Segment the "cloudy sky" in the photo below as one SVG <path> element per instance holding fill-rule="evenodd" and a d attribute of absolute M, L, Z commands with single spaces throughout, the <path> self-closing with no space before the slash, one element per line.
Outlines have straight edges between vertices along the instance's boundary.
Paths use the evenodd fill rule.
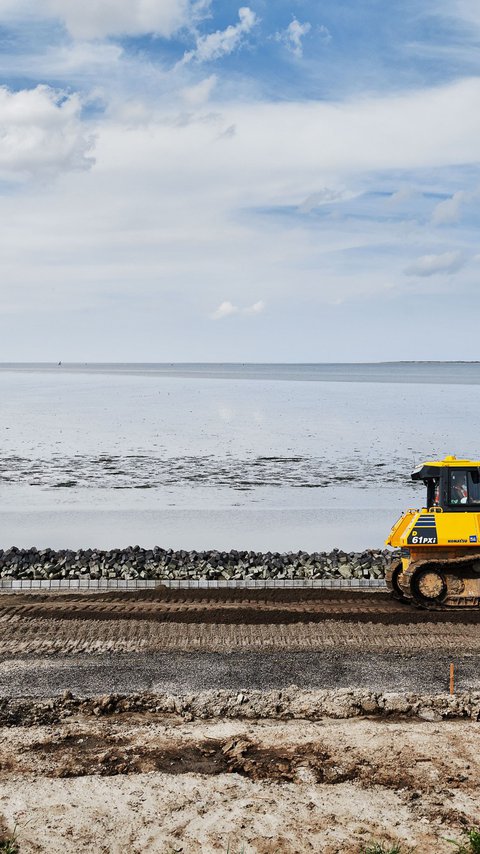
<path fill-rule="evenodd" d="M 352 361 L 392 359 L 479 359 L 480 287 L 480 6 L 477 0 L 254 0 L 244 7 L 228 0 L 0 0 L 0 360 L 90 361 Z"/>

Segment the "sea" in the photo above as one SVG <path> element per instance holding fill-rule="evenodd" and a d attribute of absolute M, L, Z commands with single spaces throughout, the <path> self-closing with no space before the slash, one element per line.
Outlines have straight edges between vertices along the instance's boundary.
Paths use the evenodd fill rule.
<path fill-rule="evenodd" d="M 391 527 L 404 509 L 423 505 L 423 486 L 411 483 L 410 473 L 418 463 L 450 454 L 477 459 L 480 455 L 480 362 L 415 362 L 335 364 L 97 364 L 0 363 L 0 547 L 72 548 L 141 546 L 199 550 L 326 551 L 336 547 L 348 551 L 382 547 Z"/>

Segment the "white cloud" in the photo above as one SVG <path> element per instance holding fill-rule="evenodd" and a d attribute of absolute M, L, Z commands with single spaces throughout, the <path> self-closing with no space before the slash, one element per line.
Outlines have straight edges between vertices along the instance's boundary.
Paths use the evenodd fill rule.
<path fill-rule="evenodd" d="M 194 85 L 182 89 L 181 94 L 186 103 L 193 107 L 196 107 L 207 102 L 217 82 L 217 76 L 213 74 Z"/>
<path fill-rule="evenodd" d="M 256 315 L 261 313 L 265 310 L 266 304 L 263 300 L 259 300 L 243 310 L 243 313 L 250 315 Z"/>
<path fill-rule="evenodd" d="M 458 191 L 451 197 L 437 204 L 433 210 L 432 221 L 433 225 L 440 225 L 454 223 L 458 222 L 461 216 L 461 210 L 465 203 L 474 198 L 474 194 L 466 191 Z"/>
<path fill-rule="evenodd" d="M 80 308 L 92 316 L 115 307 L 115 325 L 104 336 L 104 355 L 110 343 L 119 357 L 133 346 L 131 315 L 136 315 L 138 331 L 154 317 L 162 317 L 166 335 L 185 341 L 190 335 L 206 348 L 210 347 L 209 328 L 230 346 L 230 328 L 241 327 L 248 335 L 269 313 L 248 315 L 241 312 L 263 300 L 285 314 L 331 301 L 384 297 L 386 280 L 415 294 L 423 287 L 433 293 L 453 287 L 449 276 L 407 278 L 402 274 L 410 259 L 426 251 L 411 246 L 437 246 L 438 237 L 430 223 L 404 227 L 394 216 L 375 221 L 359 216 L 322 219 L 322 223 L 285 212 L 324 187 L 334 195 L 351 188 L 378 189 L 391 169 L 397 181 L 417 182 L 423 166 L 441 187 L 443 167 L 450 188 L 455 165 L 470 164 L 478 158 L 480 81 L 465 80 L 451 86 L 422 90 L 393 98 L 359 98 L 337 103 L 224 101 L 213 110 L 199 106 L 185 122 L 178 111 L 178 96 L 174 106 L 145 98 L 142 108 L 122 119 L 114 109 L 96 119 L 95 168 L 81 174 L 68 170 L 45 190 L 33 182 L 18 193 L 0 194 L 2 249 L 0 260 L 0 300 L 22 317 L 44 313 L 67 318 Z M 459 276 L 474 291 L 476 265 L 466 265 Z M 75 111 L 71 122 L 82 143 L 88 130 Z M 220 133 L 234 124 L 238 131 L 228 140 L 218 138 Z M 43 156 L 42 145 L 29 147 L 30 158 Z M 142 353 L 154 352 L 155 342 L 142 341 Z M 9 157 L 20 157 L 21 146 L 10 148 Z M 210 314 L 225 303 L 215 323 Z M 9 355 L 5 342 L 0 341 L 5 360 Z M 34 125 L 33 110 L 28 108 L 28 122 Z M 46 103 L 56 116 L 61 107 Z M 37 353 L 40 359 L 43 345 L 39 337 Z M 381 198 L 371 200 L 372 206 L 382 204 Z M 178 300 L 178 316 L 171 315 Z"/>
<path fill-rule="evenodd" d="M 0 174 L 10 178 L 12 172 L 29 176 L 57 173 L 70 170 L 87 169 L 94 163 L 89 153 L 93 143 L 92 138 L 81 121 L 81 101 L 75 93 L 67 96 L 46 86 L 38 86 L 34 89 L 14 92 L 5 87 L 0 87 Z"/>
<path fill-rule="evenodd" d="M 464 253 L 454 251 L 433 255 L 426 255 L 419 258 L 405 269 L 406 276 L 416 276 L 427 277 L 439 274 L 451 274 L 459 271 L 466 264 L 466 257 Z"/>
<path fill-rule="evenodd" d="M 192 0 L 41 0 L 0 0 L 0 18 L 6 20 L 28 15 L 33 18 L 50 17 L 60 20 L 75 39 L 95 39 L 118 35 L 139 35 L 147 33 L 168 37 L 183 27 L 189 25 L 208 8 L 208 2 L 192 2 Z"/>
<path fill-rule="evenodd" d="M 236 133 L 236 125 L 232 124 L 219 133 L 218 138 L 221 139 L 228 139 L 234 137 Z"/>
<path fill-rule="evenodd" d="M 298 58 L 303 57 L 303 49 L 302 40 L 312 29 L 310 22 L 300 23 L 295 17 L 293 19 L 285 30 L 275 33 L 275 39 L 285 44 L 290 51 Z"/>
<path fill-rule="evenodd" d="M 218 307 L 211 316 L 214 320 L 222 319 L 223 318 L 239 312 L 238 306 L 234 305 L 229 301 L 223 301 Z"/>
<path fill-rule="evenodd" d="M 469 25 L 472 26 L 480 27 L 480 10 L 478 0 L 443 0 L 443 11 L 450 17 L 457 17 Z"/>
<path fill-rule="evenodd" d="M 328 43 L 332 40 L 332 36 L 330 32 L 326 26 L 322 25 L 320 25 L 320 26 L 316 28 L 316 32 L 320 35 L 321 39 L 324 43 Z"/>
<path fill-rule="evenodd" d="M 387 200 L 387 203 L 395 205 L 410 201 L 415 198 L 418 194 L 417 190 L 412 187 L 404 187 L 392 193 Z"/>
<path fill-rule="evenodd" d="M 36 53 L 34 48 L 21 53 L 0 52 L 0 79 L 25 79 L 42 83 L 48 80 L 50 86 L 62 89 L 67 81 L 69 91 L 76 88 L 88 93 L 88 101 L 100 99 L 105 105 L 111 107 L 112 103 L 124 103 L 133 97 L 158 98 L 168 94 L 175 84 L 178 93 L 178 82 L 168 78 L 168 74 L 158 63 L 154 64 L 146 58 L 124 50 L 121 46 L 111 41 L 72 41 L 64 38 L 57 44 L 46 47 L 39 38 Z"/>
<path fill-rule="evenodd" d="M 118 65 L 124 57 L 122 48 L 115 44 L 99 43 L 84 41 L 80 41 L 72 44 L 62 45 L 45 53 L 41 56 L 32 57 L 32 64 L 42 65 L 41 71 L 45 76 L 56 75 L 68 76 L 78 71 L 93 77 L 107 69 L 115 70 L 118 74 Z"/>
<path fill-rule="evenodd" d="M 86 85 L 97 88 L 108 80 L 118 81 L 124 78 L 140 77 L 140 71 L 145 69 L 144 63 L 142 69 L 139 62 L 125 55 L 121 47 L 113 43 L 81 41 L 57 45 L 44 51 L 39 44 L 39 53 L 11 54 L 4 53 L 0 57 L 0 76 L 7 78 L 17 75 L 43 83 L 46 79 L 57 82 L 61 88 L 66 78 L 72 86 L 76 80 L 82 87 Z"/>
<path fill-rule="evenodd" d="M 347 198 L 351 198 L 353 194 L 340 189 L 334 189 L 326 187 L 322 189 L 322 190 L 309 195 L 298 207 L 299 212 L 308 214 L 321 205 L 339 201 L 342 201 Z"/>
<path fill-rule="evenodd" d="M 454 52 L 459 56 L 459 49 L 461 45 L 461 56 L 467 47 L 476 43 L 480 26 L 480 8 L 478 0 L 426 0 L 425 7 L 422 11 L 422 15 L 434 18 L 439 17 L 449 29 L 454 38 L 455 44 L 443 44 L 441 38 L 426 40 L 422 42 L 412 43 L 411 47 L 418 49 L 426 55 L 442 55 L 442 53 L 453 56 Z M 452 33 L 452 23 L 454 28 Z"/>
<path fill-rule="evenodd" d="M 476 162 L 478 158 L 478 139 L 480 135 L 480 79 L 466 79 L 452 85 L 421 90 L 392 97 L 375 97 L 339 102 L 224 103 L 218 121 L 222 129 L 235 124 L 236 133 L 223 153 L 210 144 L 215 123 L 196 125 L 190 142 L 194 146 L 202 140 L 201 159 L 186 163 L 187 169 L 222 182 L 228 177 L 239 204 L 255 200 L 259 203 L 288 202 L 295 204 L 300 194 L 311 195 L 312 184 L 318 186 L 318 175 L 351 175 L 365 171 L 430 168 Z M 169 141 L 164 137 L 162 146 Z M 445 122 L 447 113 L 451 120 Z"/>
<path fill-rule="evenodd" d="M 185 53 L 182 62 L 185 63 L 195 60 L 199 62 L 211 61 L 231 53 L 242 44 L 245 35 L 251 32 L 254 26 L 258 23 L 258 19 L 254 12 L 248 7 L 241 7 L 238 12 L 239 16 L 239 23 L 235 25 L 229 25 L 226 29 L 198 37 L 195 49 Z"/>
<path fill-rule="evenodd" d="M 31 0 L 0 0 L 0 17 L 4 19 L 16 18 L 28 13 L 32 6 Z"/>
<path fill-rule="evenodd" d="M 257 315 L 261 313 L 265 310 L 266 305 L 263 300 L 260 300 L 245 308 L 241 308 L 229 301 L 225 301 L 220 304 L 216 310 L 212 313 L 211 318 L 215 320 L 224 319 L 222 318 L 236 314 L 253 315 Z"/>
<path fill-rule="evenodd" d="M 168 37 L 190 21 L 192 8 L 188 0 L 47 0 L 46 5 L 48 10 L 63 21 L 73 37 L 80 39 L 93 39 L 114 35 L 152 33 Z"/>

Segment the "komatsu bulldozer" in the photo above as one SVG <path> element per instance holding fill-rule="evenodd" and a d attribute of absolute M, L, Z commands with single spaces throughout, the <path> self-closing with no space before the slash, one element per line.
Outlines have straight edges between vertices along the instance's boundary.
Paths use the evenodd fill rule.
<path fill-rule="evenodd" d="M 400 557 L 392 562 L 386 577 L 387 586 L 394 596 L 417 606 L 431 609 L 449 607 L 478 607 L 480 603 L 480 461 L 460 460 L 454 456 L 447 456 L 444 460 L 426 462 L 416 468 L 411 475 L 413 481 L 423 481 L 426 487 L 426 505 L 421 509 L 408 509 L 392 528 L 386 544 L 400 550 Z"/>

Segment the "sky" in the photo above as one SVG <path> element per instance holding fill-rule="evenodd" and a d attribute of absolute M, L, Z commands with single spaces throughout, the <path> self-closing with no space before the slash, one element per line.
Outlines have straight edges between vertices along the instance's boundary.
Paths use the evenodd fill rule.
<path fill-rule="evenodd" d="M 477 0 L 254 0 L 243 6 L 229 0 L 0 0 L 0 361 L 159 361 L 320 362 L 428 359 L 479 359 L 480 281 L 480 5 Z"/>

